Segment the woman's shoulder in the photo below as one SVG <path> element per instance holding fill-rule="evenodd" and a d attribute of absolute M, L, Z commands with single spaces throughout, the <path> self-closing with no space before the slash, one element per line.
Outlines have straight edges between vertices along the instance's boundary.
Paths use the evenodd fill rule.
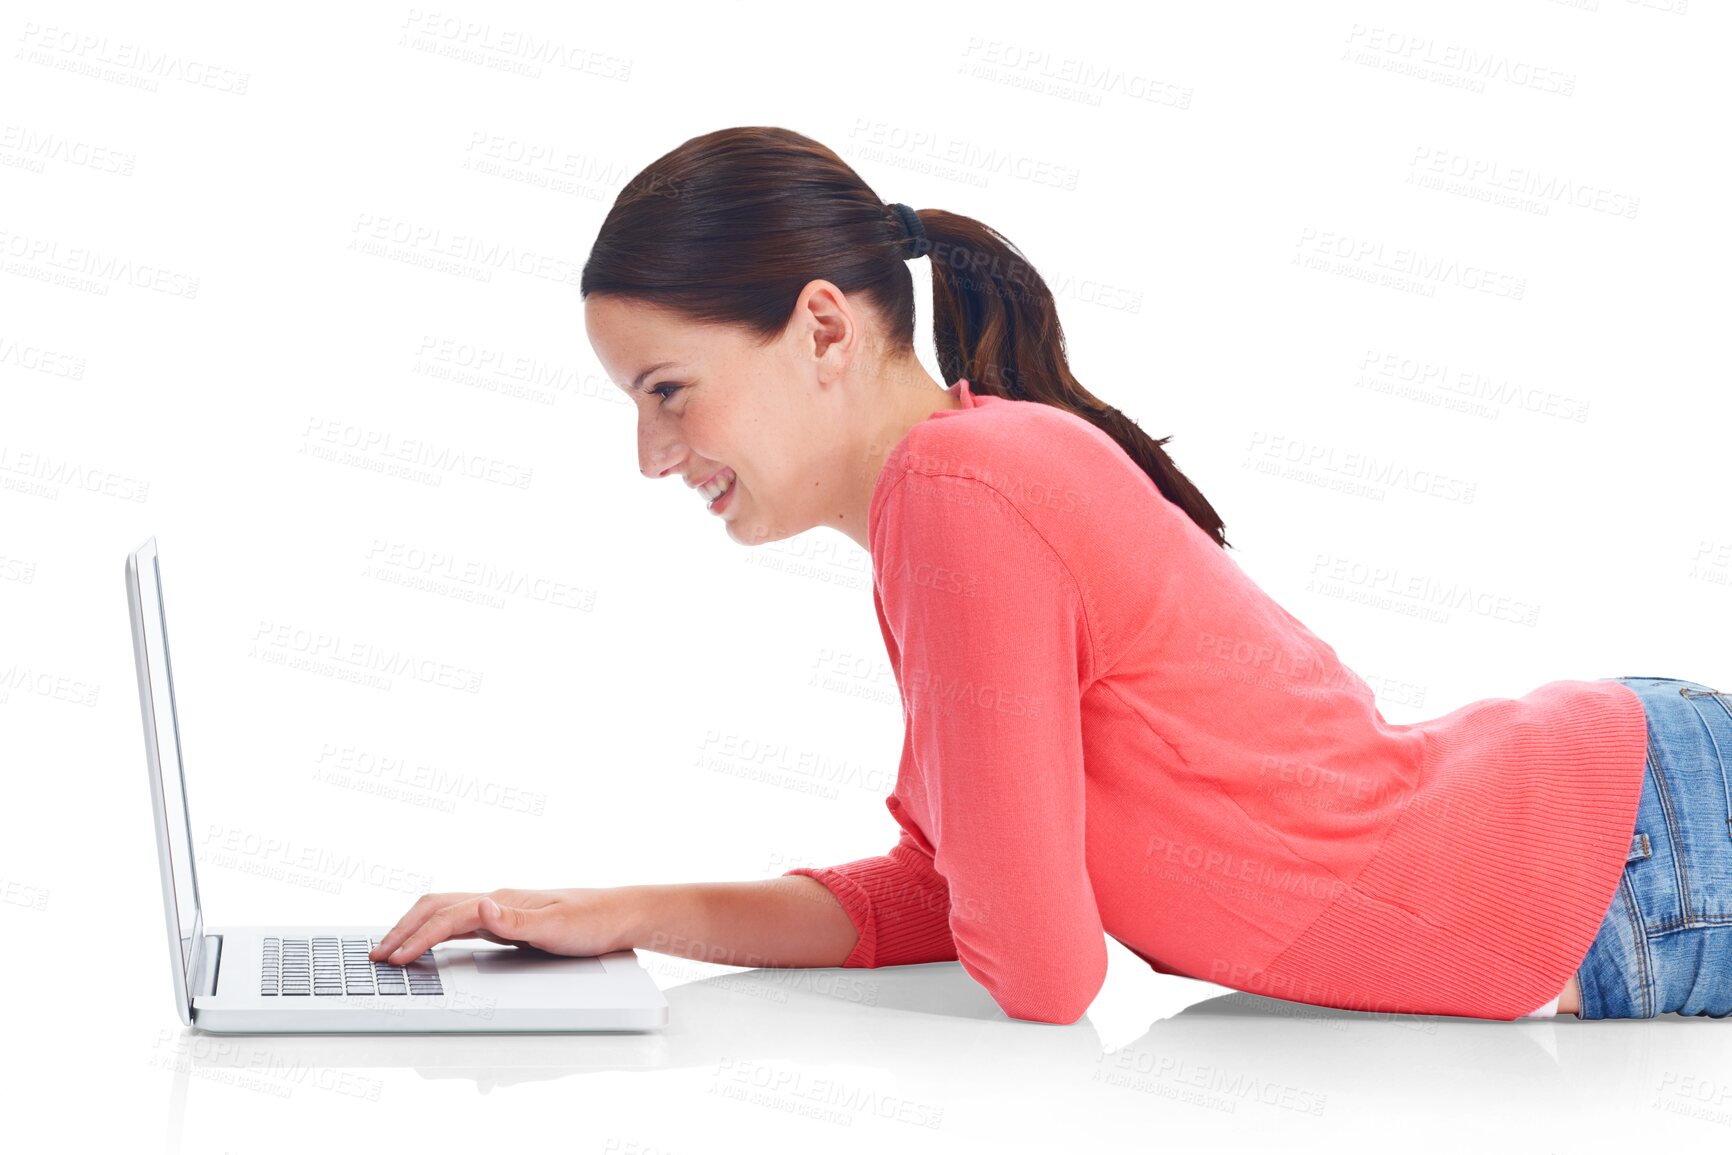
<path fill-rule="evenodd" d="M 1101 485 L 1129 476 L 1147 478 L 1110 435 L 1075 413 L 1044 403 L 985 395 L 976 397 L 975 407 L 942 412 L 912 429 L 893 465 L 902 473 L 972 479 L 998 491 L 1015 505 L 1026 494 L 1078 488 L 1100 489 Z"/>
<path fill-rule="evenodd" d="M 931 552 L 940 536 L 1005 556 L 1062 561 L 1085 585 L 1122 580 L 1125 556 L 1165 557 L 1171 565 L 1188 543 L 1175 541 L 1192 522 L 1163 496 L 1150 477 L 1109 434 L 1077 415 L 1039 402 L 983 398 L 979 407 L 951 411 L 916 426 L 888 461 L 871 513 L 870 548 L 875 557 L 910 556 Z"/>

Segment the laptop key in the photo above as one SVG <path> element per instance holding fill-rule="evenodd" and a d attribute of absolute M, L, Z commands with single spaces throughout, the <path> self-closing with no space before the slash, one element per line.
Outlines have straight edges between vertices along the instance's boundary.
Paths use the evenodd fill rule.
<path fill-rule="evenodd" d="M 435 996 L 444 994 L 431 948 L 407 964 L 395 966 L 368 958 L 369 951 L 381 941 L 377 939 L 314 936 L 303 939 L 266 938 L 261 963 L 261 994 L 272 997 L 395 996 Z"/>

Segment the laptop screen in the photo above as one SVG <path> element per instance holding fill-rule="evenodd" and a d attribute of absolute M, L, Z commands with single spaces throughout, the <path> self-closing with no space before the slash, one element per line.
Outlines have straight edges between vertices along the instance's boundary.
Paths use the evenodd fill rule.
<path fill-rule="evenodd" d="M 169 912 L 176 925 L 171 928 L 172 940 L 177 943 L 184 990 L 190 990 L 195 936 L 203 932 L 178 731 L 178 725 L 155 538 L 133 554 L 137 576 L 134 639 L 139 648 L 141 703 L 143 707 L 146 743 L 158 769 L 155 786 L 160 790 L 159 838 L 169 866 L 164 888 L 173 889 Z"/>

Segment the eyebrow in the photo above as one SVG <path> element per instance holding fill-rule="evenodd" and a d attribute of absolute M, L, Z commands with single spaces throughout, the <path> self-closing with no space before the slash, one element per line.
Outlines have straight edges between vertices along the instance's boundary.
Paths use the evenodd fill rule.
<path fill-rule="evenodd" d="M 650 366 L 641 371 L 631 383 L 629 387 L 632 391 L 639 391 L 646 377 L 659 370 L 678 364 L 678 361 L 665 361 Z"/>

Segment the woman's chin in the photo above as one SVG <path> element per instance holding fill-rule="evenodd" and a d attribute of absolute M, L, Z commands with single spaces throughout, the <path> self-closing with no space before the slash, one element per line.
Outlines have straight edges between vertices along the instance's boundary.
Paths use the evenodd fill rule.
<path fill-rule="evenodd" d="M 761 546 L 793 536 L 791 533 L 780 531 L 774 527 L 766 526 L 757 520 L 745 517 L 737 518 L 726 518 L 725 528 L 731 539 L 740 544 L 748 546 Z"/>

